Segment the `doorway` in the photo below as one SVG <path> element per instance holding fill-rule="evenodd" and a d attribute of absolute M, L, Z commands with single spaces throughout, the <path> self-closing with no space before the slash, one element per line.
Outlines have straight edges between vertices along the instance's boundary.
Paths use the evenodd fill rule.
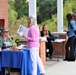
<path fill-rule="evenodd" d="M 0 36 L 2 36 L 3 28 L 4 28 L 5 20 L 4 19 L 0 19 Z"/>

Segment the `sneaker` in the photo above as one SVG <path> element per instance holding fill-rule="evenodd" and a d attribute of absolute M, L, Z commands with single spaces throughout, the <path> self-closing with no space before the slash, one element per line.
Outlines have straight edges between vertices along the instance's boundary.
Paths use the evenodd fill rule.
<path fill-rule="evenodd" d="M 69 62 L 74 61 L 75 61 L 75 59 L 70 59 L 67 61 L 71 61 Z"/>
<path fill-rule="evenodd" d="M 67 61 L 67 59 L 63 59 L 63 61 Z"/>
<path fill-rule="evenodd" d="M 49 58 L 52 59 L 51 55 Z"/>

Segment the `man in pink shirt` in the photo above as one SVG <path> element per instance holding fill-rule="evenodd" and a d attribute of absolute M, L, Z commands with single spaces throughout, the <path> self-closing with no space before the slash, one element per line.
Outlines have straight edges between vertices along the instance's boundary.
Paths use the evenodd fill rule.
<path fill-rule="evenodd" d="M 37 75 L 37 64 L 38 66 L 40 71 L 40 75 L 45 75 L 44 72 L 45 74 L 44 69 L 44 68 L 41 60 L 39 56 L 39 29 L 37 25 L 36 24 L 36 18 L 34 16 L 30 16 L 28 21 L 30 24 L 29 31 L 28 32 L 28 36 L 24 36 L 25 38 L 26 40 L 27 38 L 29 49 L 30 55 L 32 62 L 32 69 L 33 67 L 32 74 L 30 75 Z"/>

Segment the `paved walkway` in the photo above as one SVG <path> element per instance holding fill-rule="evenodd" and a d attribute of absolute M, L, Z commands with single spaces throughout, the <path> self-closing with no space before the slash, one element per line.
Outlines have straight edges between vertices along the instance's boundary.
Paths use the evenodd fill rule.
<path fill-rule="evenodd" d="M 52 61 L 48 60 L 47 62 L 47 66 L 45 68 L 45 74 L 48 75 L 76 75 L 76 61 L 74 62 L 63 61 L 61 58 L 59 62 L 57 61 Z"/>

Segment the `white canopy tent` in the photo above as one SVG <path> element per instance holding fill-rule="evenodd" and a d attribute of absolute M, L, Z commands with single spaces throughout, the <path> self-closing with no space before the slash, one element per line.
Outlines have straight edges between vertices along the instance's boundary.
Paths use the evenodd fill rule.
<path fill-rule="evenodd" d="M 63 32 L 63 28 L 62 30 L 63 24 L 63 0 L 57 0 L 57 19 L 58 17 L 57 25 L 58 23 L 57 28 L 58 33 L 59 32 Z M 31 15 L 35 15 L 33 16 L 37 17 L 36 12 L 36 0 L 29 0 L 29 16 Z"/>

